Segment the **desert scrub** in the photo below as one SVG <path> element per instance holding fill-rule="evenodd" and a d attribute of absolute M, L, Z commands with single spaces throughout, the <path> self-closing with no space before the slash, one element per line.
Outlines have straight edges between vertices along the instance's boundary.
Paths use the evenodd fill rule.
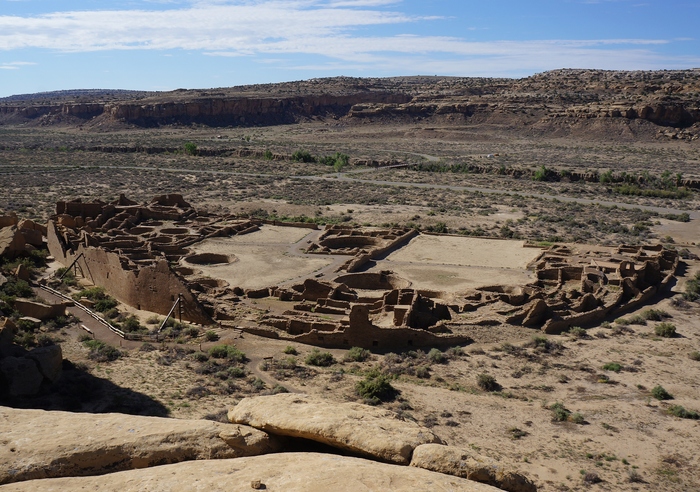
<path fill-rule="evenodd" d="M 429 361 L 432 363 L 439 363 L 437 364 L 443 363 L 447 360 L 446 359 L 445 355 L 439 350 L 440 349 L 434 348 L 429 351 L 429 352 L 427 356 Z"/>
<path fill-rule="evenodd" d="M 319 348 L 314 348 L 311 353 L 306 356 L 305 363 L 308 365 L 327 367 L 335 363 L 336 362 L 332 354 L 328 352 L 320 352 Z"/>
<path fill-rule="evenodd" d="M 247 361 L 246 355 L 234 346 L 221 344 L 210 348 L 208 353 L 210 357 L 220 359 L 228 359 L 233 360 L 237 362 L 243 362 Z"/>
<path fill-rule="evenodd" d="M 293 346 L 288 346 L 282 351 L 286 354 L 291 355 L 297 355 L 298 352 L 297 351 Z"/>
<path fill-rule="evenodd" d="M 700 299 L 700 272 L 697 272 L 694 277 L 690 279 L 686 282 L 685 291 L 683 295 L 684 298 L 689 301 L 695 301 Z"/>
<path fill-rule="evenodd" d="M 476 379 L 478 387 L 485 391 L 497 391 L 500 387 L 496 380 L 494 376 L 487 374 L 483 373 L 478 375 Z"/>
<path fill-rule="evenodd" d="M 370 357 L 371 353 L 367 350 L 360 347 L 352 347 L 347 353 L 344 358 L 345 361 L 351 361 L 362 362 L 366 360 Z"/>
<path fill-rule="evenodd" d="M 688 357 L 692 360 L 695 361 L 700 361 L 700 352 L 696 351 L 692 351 L 694 352 L 689 353 Z"/>
<path fill-rule="evenodd" d="M 90 351 L 87 357 L 98 362 L 107 362 L 116 360 L 124 354 L 116 348 L 99 340 L 87 340 L 82 343 L 86 347 L 91 350 Z"/>
<path fill-rule="evenodd" d="M 586 330 L 581 327 L 577 326 L 572 326 L 568 332 L 569 336 L 570 335 L 575 339 L 586 338 L 587 334 Z"/>
<path fill-rule="evenodd" d="M 605 370 L 612 371 L 618 373 L 622 370 L 622 365 L 618 363 L 608 363 L 603 366 L 604 371 Z"/>
<path fill-rule="evenodd" d="M 673 396 L 668 392 L 662 387 L 662 386 L 658 385 L 651 389 L 651 395 L 658 400 L 666 400 L 673 399 Z"/>
<path fill-rule="evenodd" d="M 416 377 L 422 379 L 426 379 L 430 378 L 430 372 L 429 367 L 425 366 L 421 366 L 417 368 L 416 367 L 415 373 Z"/>
<path fill-rule="evenodd" d="M 204 339 L 207 341 L 217 341 L 219 338 L 218 334 L 214 331 L 210 330 L 204 333 Z"/>
<path fill-rule="evenodd" d="M 680 418 L 691 419 L 696 420 L 700 419 L 700 415 L 697 411 L 686 410 L 683 406 L 675 405 L 670 407 L 667 411 L 670 414 Z"/>
<path fill-rule="evenodd" d="M 72 296 L 74 300 L 78 301 L 83 297 L 95 302 L 94 309 L 99 312 L 105 312 L 116 307 L 117 305 L 117 301 L 106 293 L 104 287 L 95 287 L 82 290 Z"/>
<path fill-rule="evenodd" d="M 356 382 L 355 391 L 357 395 L 364 399 L 365 403 L 376 405 L 384 401 L 390 401 L 396 398 L 398 392 L 390 383 L 388 378 L 376 369 L 374 369 L 367 374 L 364 380 Z"/>
<path fill-rule="evenodd" d="M 552 405 L 548 408 L 552 411 L 554 421 L 555 420 L 560 422 L 569 421 L 578 424 L 583 424 L 585 421 L 584 417 L 579 413 L 572 413 L 561 403 L 557 402 Z"/>
<path fill-rule="evenodd" d="M 667 322 L 663 322 L 659 324 L 654 328 L 655 335 L 667 338 L 671 338 L 675 337 L 676 333 L 676 326 Z"/>

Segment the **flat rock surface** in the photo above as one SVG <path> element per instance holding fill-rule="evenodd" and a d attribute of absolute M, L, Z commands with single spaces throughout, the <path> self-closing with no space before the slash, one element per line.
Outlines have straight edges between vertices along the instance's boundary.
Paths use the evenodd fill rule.
<path fill-rule="evenodd" d="M 0 484 L 40 478 L 93 475 L 128 469 L 139 468 L 198 459 L 230 458 L 255 455 L 277 450 L 276 442 L 265 433 L 251 427 L 200 420 L 184 420 L 116 414 L 92 414 L 20 409 L 0 407 Z"/>
<path fill-rule="evenodd" d="M 291 394 L 274 395 L 246 398 L 229 411 L 228 417 L 231 422 L 248 425 L 275 434 L 304 438 L 327 444 L 331 446 L 384 461 L 406 465 L 410 463 L 413 450 L 421 444 L 442 442 L 432 431 L 413 422 L 401 420 L 394 412 L 356 403 L 338 403 L 307 395 Z"/>
<path fill-rule="evenodd" d="M 253 491 L 252 484 L 259 482 L 259 489 L 275 492 L 363 492 L 368 491 L 445 492 L 450 491 L 473 492 L 497 492 L 494 487 L 460 478 L 441 474 L 417 468 L 379 463 L 357 458 L 315 453 L 282 453 L 234 459 L 193 461 L 144 469 L 124 471 L 105 476 L 49 479 L 12 484 L 3 487 L 3 491 L 99 491 L 103 492 L 202 491 Z"/>
<path fill-rule="evenodd" d="M 493 459 L 481 456 L 456 447 L 432 444 L 427 444 L 417 447 L 414 451 L 411 466 L 439 472 L 493 485 L 510 492 L 536 492 L 537 488 L 531 481 L 519 473 L 509 470 Z"/>

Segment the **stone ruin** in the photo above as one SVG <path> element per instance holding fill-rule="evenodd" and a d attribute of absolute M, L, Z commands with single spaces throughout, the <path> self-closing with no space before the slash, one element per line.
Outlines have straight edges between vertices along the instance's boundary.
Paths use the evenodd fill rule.
<path fill-rule="evenodd" d="M 134 307 L 164 315 L 168 313 L 179 294 L 183 296 L 183 320 L 206 325 L 213 323 L 211 316 L 204 311 L 193 292 L 201 288 L 196 279 L 186 280 L 175 268 L 180 259 L 191 254 L 187 246 L 207 238 L 232 236 L 258 230 L 258 224 L 228 216 L 210 216 L 196 211 L 179 195 L 165 195 L 154 198 L 150 203 L 140 205 L 122 196 L 112 203 L 57 202 L 56 215 L 49 220 L 47 233 L 49 252 L 57 261 L 67 267 L 74 262 L 83 275 L 95 285 L 102 286 L 119 301 Z"/>
<path fill-rule="evenodd" d="M 127 305 L 164 315 L 168 313 L 178 295 L 183 295 L 183 319 L 206 325 L 217 323 L 223 328 L 234 328 L 264 336 L 322 346 L 380 348 L 456 344 L 468 341 L 469 326 L 521 325 L 541 329 L 548 334 L 574 326 L 590 324 L 644 304 L 672 281 L 679 262 L 678 254 L 661 246 L 625 246 L 576 250 L 558 245 L 543 251 L 529 266 L 537 280 L 522 286 L 484 286 L 458 294 L 420 289 L 390 271 L 359 271 L 373 260 L 378 260 L 420 233 L 408 228 L 368 229 L 328 225 L 315 242 L 311 243 L 306 253 L 351 256 L 335 272 L 339 274 L 331 281 L 308 278 L 300 284 L 243 290 L 220 279 L 199 276 L 196 264 L 229 263 L 234 257 L 235 245 L 230 254 L 194 253 L 187 247 L 210 237 L 226 237 L 254 232 L 263 224 L 315 228 L 316 224 L 294 224 L 196 212 L 180 195 L 164 195 L 142 205 L 121 197 L 113 203 L 57 202 L 57 213 L 49 222 L 47 230 L 49 252 L 65 266 L 75 263 L 85 277 Z M 271 297 L 290 303 L 290 309 L 276 314 L 266 314 L 253 319 L 243 319 L 238 308 L 250 299 Z"/>

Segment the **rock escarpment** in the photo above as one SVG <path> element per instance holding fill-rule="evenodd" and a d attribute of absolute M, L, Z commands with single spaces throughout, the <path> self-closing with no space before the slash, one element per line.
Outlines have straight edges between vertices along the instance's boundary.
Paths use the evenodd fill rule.
<path fill-rule="evenodd" d="M 99 490 L 103 492 L 132 492 L 178 490 L 183 491 L 219 490 L 248 492 L 254 489 L 290 492 L 353 492 L 375 490 L 399 492 L 498 492 L 496 488 L 473 481 L 415 468 L 395 466 L 357 458 L 315 453 L 282 453 L 270 455 L 234 459 L 197 461 L 137 470 L 124 471 L 104 477 L 59 478 L 12 484 L 4 487 L 3 491 L 24 491 L 51 490 L 55 492 L 83 490 Z"/>
<path fill-rule="evenodd" d="M 443 442 L 433 432 L 415 423 L 399 419 L 394 412 L 355 403 L 339 404 L 307 395 L 281 394 L 272 396 L 246 398 L 230 411 L 228 415 L 230 422 L 248 425 L 274 434 L 302 438 L 319 442 L 357 454 L 388 462 L 409 465 L 414 448 L 422 444 Z"/>
<path fill-rule="evenodd" d="M 81 414 L 66 412 L 35 410 L 23 410 L 1 407 L 0 412 L 0 431 L 3 441 L 0 451 L 0 484 L 45 478 L 58 477 L 96 475 L 118 471 L 200 459 L 212 460 L 256 455 L 279 451 L 278 441 L 262 431 L 241 425 L 224 424 L 203 420 L 183 420 L 115 414 Z"/>

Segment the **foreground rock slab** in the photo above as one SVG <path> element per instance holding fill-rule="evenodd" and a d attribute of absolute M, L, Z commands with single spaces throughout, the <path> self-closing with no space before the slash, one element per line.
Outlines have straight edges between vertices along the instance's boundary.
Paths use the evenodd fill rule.
<path fill-rule="evenodd" d="M 0 484 L 43 478 L 94 475 L 117 471 L 199 459 L 231 458 L 256 455 L 279 450 L 276 440 L 265 433 L 250 427 L 199 420 L 184 420 L 116 414 L 83 414 L 66 412 L 35 410 L 24 410 L 0 407 Z"/>
<path fill-rule="evenodd" d="M 413 450 L 418 446 L 429 443 L 441 443 L 441 439 L 431 431 L 413 422 L 401 420 L 394 412 L 356 403 L 338 403 L 307 395 L 289 394 L 274 395 L 246 398 L 228 412 L 228 418 L 232 423 L 249 425 L 273 434 L 303 438 L 319 442 L 357 454 L 388 462 L 406 465 L 410 463 Z"/>
<path fill-rule="evenodd" d="M 47 490 L 58 492 L 66 491 L 135 492 L 166 491 L 250 491 L 255 488 L 276 492 L 353 492 L 378 491 L 407 492 L 498 492 L 494 487 L 460 478 L 441 474 L 421 469 L 374 462 L 359 458 L 315 453 L 281 453 L 261 456 L 234 459 L 193 461 L 138 470 L 123 471 L 106 476 L 47 479 L 8 485 L 3 488 L 3 492 Z"/>
<path fill-rule="evenodd" d="M 508 470 L 495 460 L 472 454 L 458 447 L 432 444 L 427 444 L 417 447 L 414 451 L 411 466 L 464 478 L 493 485 L 510 492 L 534 492 L 538 489 L 531 481 L 519 473 Z"/>

